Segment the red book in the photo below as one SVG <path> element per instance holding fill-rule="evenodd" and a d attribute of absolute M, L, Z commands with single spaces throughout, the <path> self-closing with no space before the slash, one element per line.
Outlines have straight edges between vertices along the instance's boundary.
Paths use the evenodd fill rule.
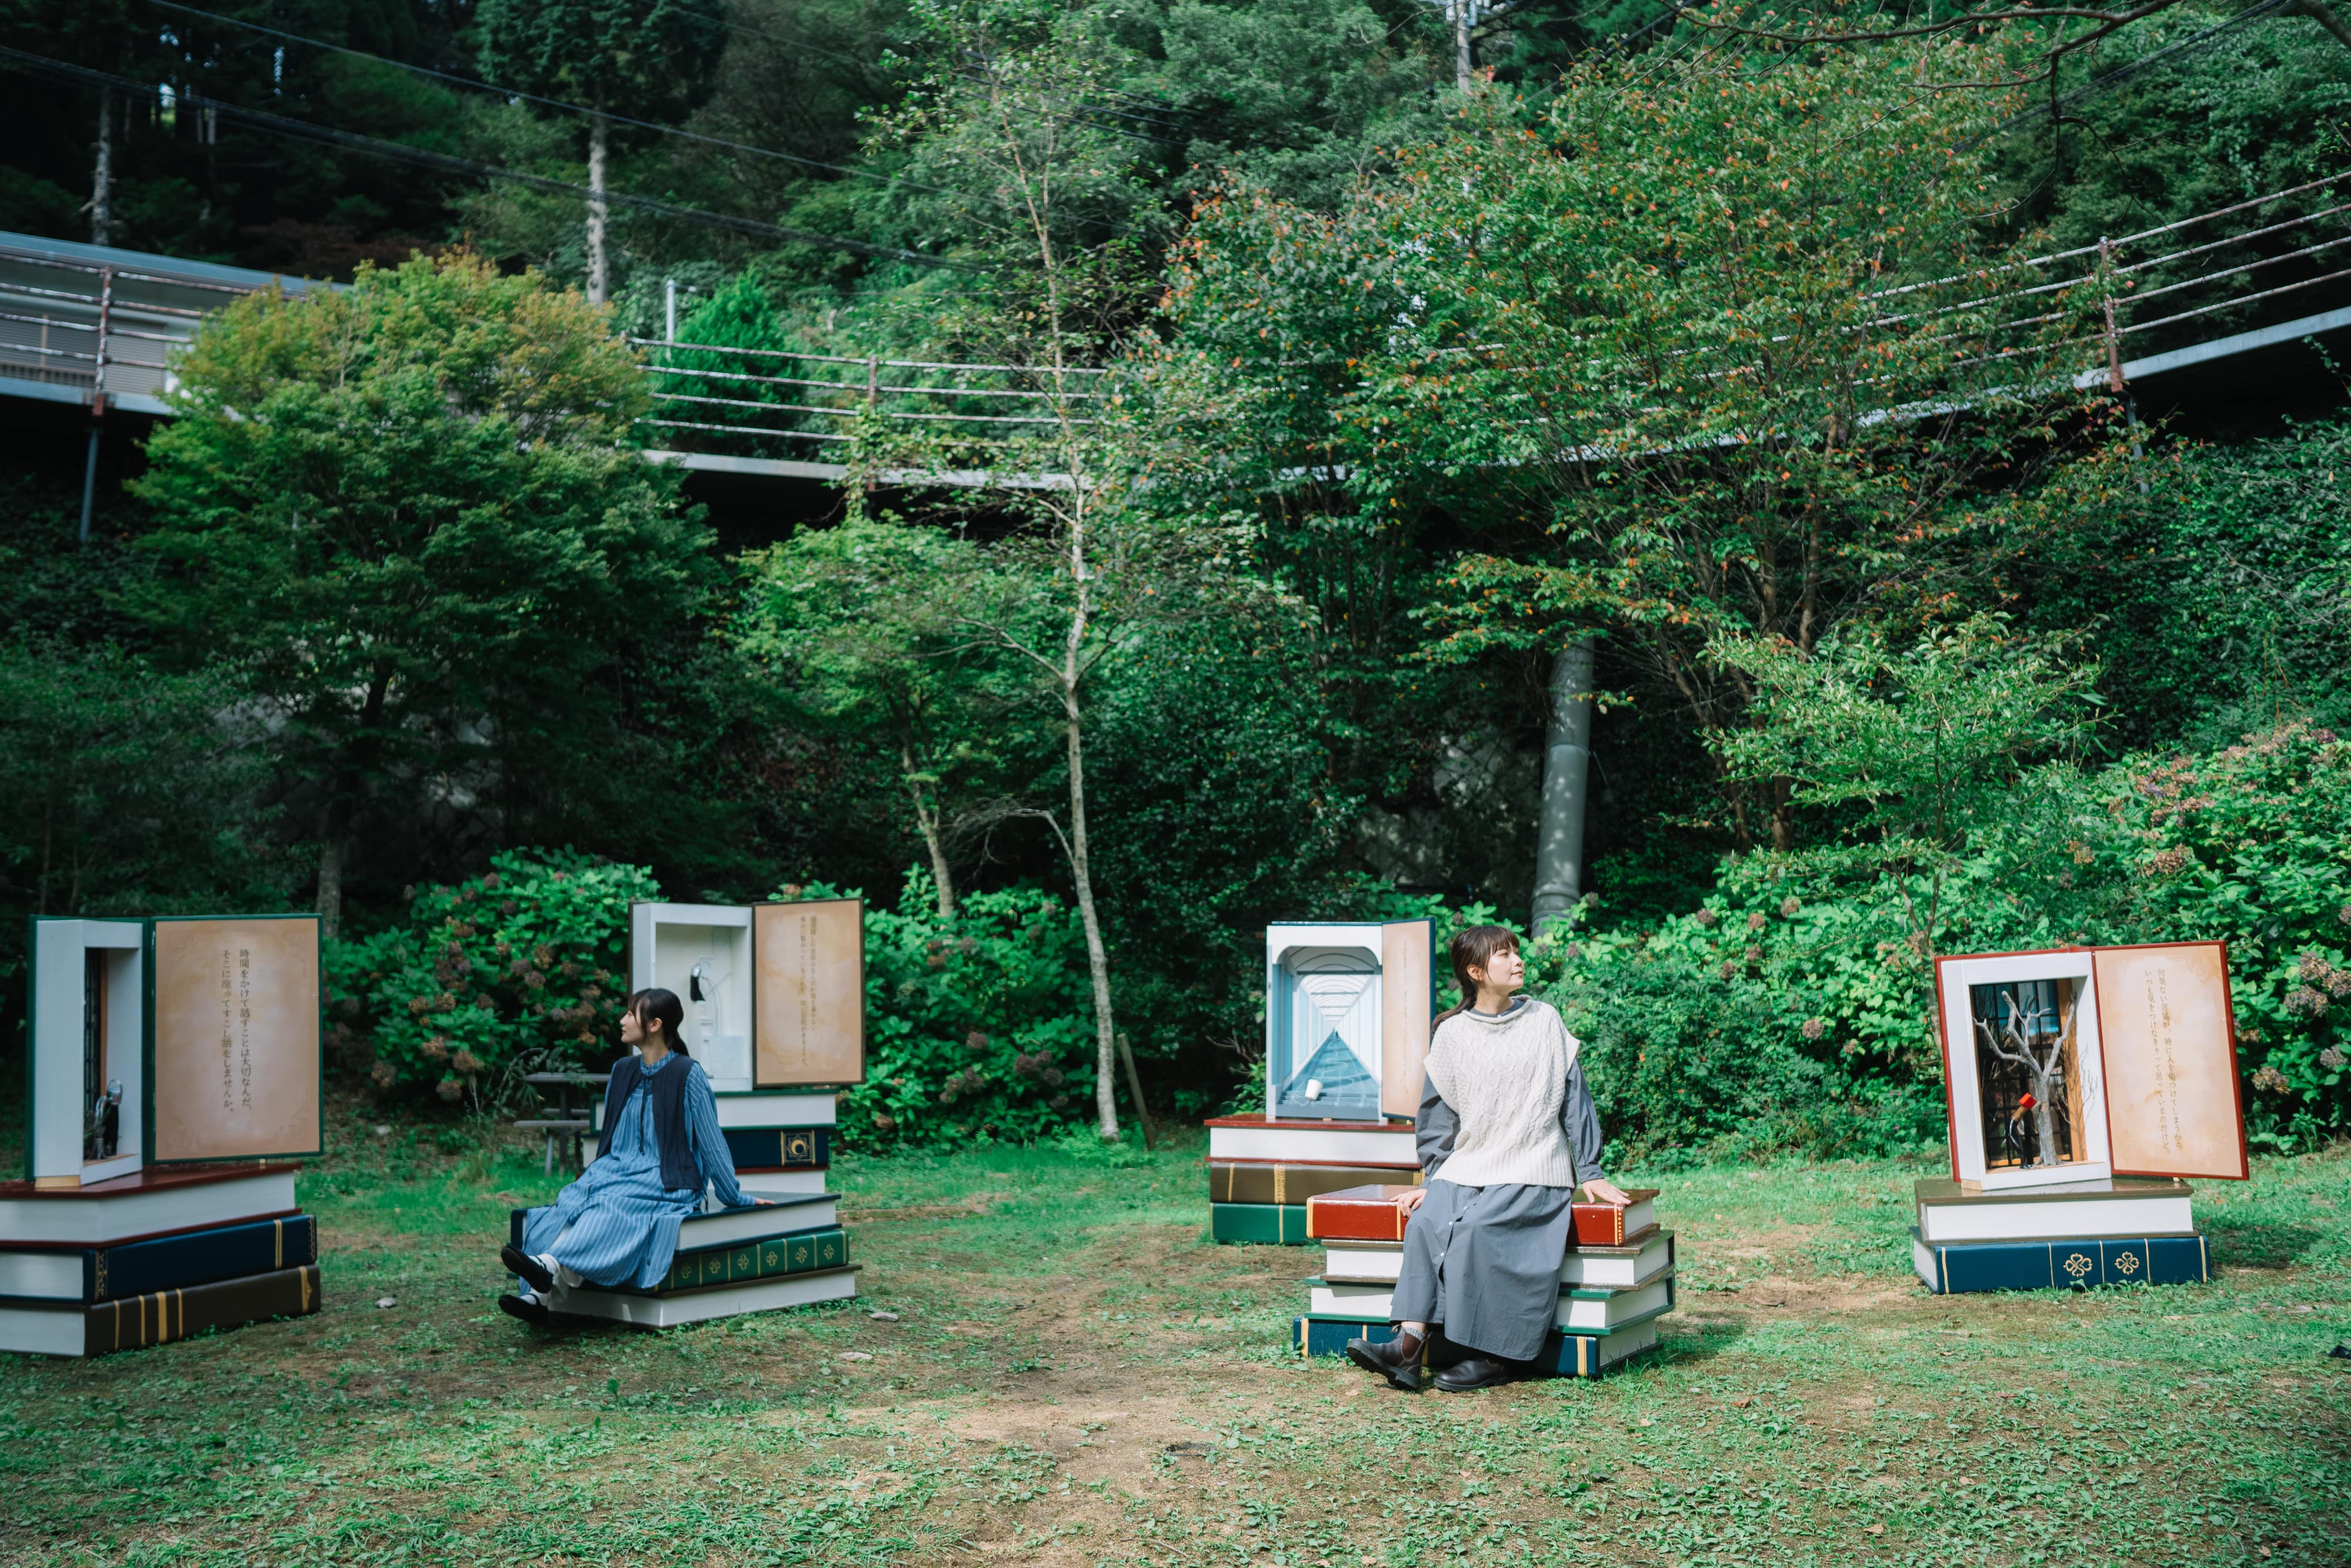
<path fill-rule="evenodd" d="M 1407 1217 L 1398 1206 L 1400 1196 L 1416 1189 L 1409 1186 L 1380 1185 L 1357 1186 L 1310 1197 L 1307 1203 L 1306 1235 L 1313 1240 L 1401 1241 Z M 1578 1203 L 1573 1204 L 1572 1244 L 1619 1246 L 1656 1224 L 1654 1204 L 1658 1189 L 1628 1189 L 1628 1204 Z"/>

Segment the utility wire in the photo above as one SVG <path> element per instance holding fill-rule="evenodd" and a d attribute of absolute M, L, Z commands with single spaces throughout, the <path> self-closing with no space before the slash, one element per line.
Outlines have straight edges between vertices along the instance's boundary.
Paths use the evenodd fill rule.
<path fill-rule="evenodd" d="M 177 101 L 189 107 L 212 110 L 229 119 L 281 134 L 342 146 L 390 159 L 474 177 L 506 181 L 538 190 L 630 207 L 661 216 L 698 223 L 766 239 L 799 242 L 871 257 L 974 273 L 989 270 L 976 265 L 676 204 L 623 191 L 595 192 L 586 186 L 253 110 L 191 91 L 177 93 Z M 117 89 L 141 100 L 160 100 L 165 89 L 148 83 L 0 46 L 0 61 L 11 61 L 26 68 Z"/>
<path fill-rule="evenodd" d="M 168 0 L 149 0 L 158 7 L 240 27 L 302 46 L 379 63 L 405 72 L 509 99 L 526 101 L 580 116 L 601 117 L 609 121 L 759 157 L 773 159 L 852 177 L 900 183 L 936 194 L 963 194 L 916 182 L 893 180 L 891 176 L 707 135 L 552 99 L 394 59 L 353 47 L 325 42 Z"/>

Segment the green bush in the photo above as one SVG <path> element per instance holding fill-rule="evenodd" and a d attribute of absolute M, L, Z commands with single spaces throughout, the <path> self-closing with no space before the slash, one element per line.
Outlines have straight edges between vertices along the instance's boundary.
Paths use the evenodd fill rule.
<path fill-rule="evenodd" d="M 1029 886 L 964 894 L 953 919 L 940 919 L 930 877 L 919 868 L 910 872 L 896 910 L 868 910 L 866 936 L 868 1055 L 866 1082 L 841 1096 L 840 1119 L 845 1140 L 866 1146 L 947 1145 L 987 1140 L 1031 1143 L 1092 1120 L 1094 1091 L 1094 1033 L 1082 930 L 1076 912 L 1054 894 Z M 831 889 L 789 887 L 778 897 L 836 896 Z"/>
<path fill-rule="evenodd" d="M 1930 894 L 1925 878 L 1874 874 L 1857 864 L 1761 853 L 1729 860 L 1703 908 L 1645 930 L 1590 941 L 1581 977 L 1596 990 L 1624 989 L 1633 952 L 1725 986 L 1724 1007 L 1756 1019 L 1766 998 L 1858 1082 L 1874 1079 L 1893 1095 L 1941 1088 L 1932 989 L 1933 956 L 2189 940 L 2226 942 L 2249 1125 L 2257 1140 L 2287 1148 L 2351 1129 L 2351 1082 L 2341 1020 L 2351 987 L 2351 745 L 2304 721 L 2292 721 L 2208 754 L 2140 754 L 2092 772 L 2055 764 L 2021 777 L 1943 884 L 1930 946 L 1914 920 Z M 1753 995 L 1734 1003 L 1729 988 L 1751 985 Z"/>
<path fill-rule="evenodd" d="M 660 895 L 650 872 L 569 852 L 517 851 L 494 855 L 487 873 L 459 884 L 416 890 L 406 922 L 364 938 L 329 944 L 325 957 L 333 1041 L 341 1047 L 372 1046 L 370 1076 L 380 1091 L 430 1087 L 445 1102 L 472 1096 L 477 1106 L 513 1099 L 525 1071 L 573 1070 L 603 1063 L 617 1051 L 617 1023 L 627 995 L 625 953 L 629 904 Z"/>

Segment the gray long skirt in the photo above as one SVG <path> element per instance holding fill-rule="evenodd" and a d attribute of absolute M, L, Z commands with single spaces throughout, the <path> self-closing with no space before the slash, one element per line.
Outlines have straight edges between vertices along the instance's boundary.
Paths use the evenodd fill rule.
<path fill-rule="evenodd" d="M 1417 1322 L 1441 1326 L 1447 1342 L 1510 1361 L 1531 1359 L 1556 1323 L 1559 1271 L 1571 1232 L 1573 1188 L 1511 1184 L 1473 1189 L 1436 1178 L 1426 1184 L 1426 1197 L 1408 1219 L 1391 1318 L 1396 1322 Z"/>

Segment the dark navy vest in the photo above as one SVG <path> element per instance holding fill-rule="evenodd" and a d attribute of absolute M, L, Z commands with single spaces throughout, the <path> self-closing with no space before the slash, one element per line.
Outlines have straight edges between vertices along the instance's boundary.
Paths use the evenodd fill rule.
<path fill-rule="evenodd" d="M 684 1092 L 694 1064 L 684 1059 L 674 1067 L 665 1064 L 647 1078 L 640 1057 L 633 1051 L 615 1063 L 611 1071 L 598 1151 L 600 1160 L 610 1153 L 617 1122 L 637 1086 L 645 1082 L 650 1098 L 653 1125 L 659 1152 L 661 1180 L 665 1190 L 692 1190 L 699 1194 L 705 1184 L 690 1148 L 683 1110 Z"/>

